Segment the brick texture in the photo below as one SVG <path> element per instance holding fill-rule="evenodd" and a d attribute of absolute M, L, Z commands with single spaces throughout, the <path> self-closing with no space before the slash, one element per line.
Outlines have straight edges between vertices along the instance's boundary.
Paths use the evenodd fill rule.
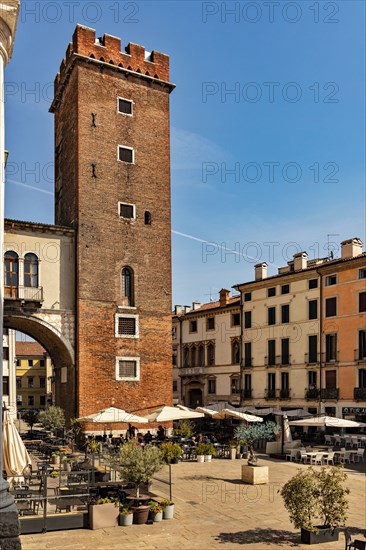
<path fill-rule="evenodd" d="M 151 58 L 154 63 L 144 61 L 144 48 L 130 44 L 125 55 L 120 52 L 120 40 L 107 35 L 103 37 L 104 47 L 95 44 L 95 32 L 78 26 L 56 81 L 56 98 L 51 108 L 55 115 L 56 172 L 55 177 L 56 223 L 76 228 L 77 298 L 76 341 L 76 388 L 69 386 L 62 399 L 71 400 L 76 396 L 78 416 L 82 416 L 112 405 L 129 411 L 172 403 L 171 359 L 171 258 L 169 96 L 173 86 L 140 74 L 149 65 L 151 74 L 163 79 L 170 77 L 168 56 L 154 52 Z M 116 356 L 140 356 L 140 382 L 116 381 Z M 115 313 L 130 313 L 139 315 L 139 339 L 115 338 Z M 135 280 L 135 310 L 122 309 L 121 272 L 125 265 L 133 269 Z M 136 208 L 136 219 L 131 221 L 121 220 L 118 210 L 118 201 L 134 204 Z M 128 164 L 117 160 L 118 144 L 135 148 L 135 164 Z M 117 113 L 117 97 L 133 100 L 133 117 Z M 99 56 L 102 47 L 104 59 L 116 65 L 119 58 L 128 58 L 131 70 L 125 71 L 111 64 L 94 61 L 89 55 Z M 145 225 L 144 217 L 145 211 L 151 212 L 152 225 Z M 75 52 L 88 56 L 89 60 L 76 56 L 71 60 Z"/>

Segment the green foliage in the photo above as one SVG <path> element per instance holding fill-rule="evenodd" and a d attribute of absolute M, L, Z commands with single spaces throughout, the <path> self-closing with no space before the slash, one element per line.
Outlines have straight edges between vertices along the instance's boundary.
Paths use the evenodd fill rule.
<path fill-rule="evenodd" d="M 146 445 L 144 448 L 132 441 L 121 445 L 117 454 L 108 453 L 105 458 L 109 466 L 117 471 L 125 482 L 135 483 L 137 487 L 137 497 L 139 492 L 139 486 L 143 483 L 149 483 L 154 475 L 163 467 L 163 462 L 162 453 L 160 449 L 151 445 Z"/>
<path fill-rule="evenodd" d="M 159 513 L 162 511 L 162 507 L 158 502 L 154 501 L 150 501 L 149 505 L 150 509 L 151 512 L 155 514 Z"/>
<path fill-rule="evenodd" d="M 162 508 L 162 509 L 166 509 L 165 508 L 174 504 L 170 499 L 166 498 L 167 499 L 163 499 L 160 504 Z"/>
<path fill-rule="evenodd" d="M 196 451 L 197 455 L 210 455 L 214 456 L 216 453 L 215 446 L 210 443 L 200 443 L 196 445 Z"/>
<path fill-rule="evenodd" d="M 101 505 L 105 504 L 114 503 L 115 506 L 118 506 L 118 502 L 115 499 L 107 497 L 93 497 L 89 500 L 89 504 L 94 505 Z"/>
<path fill-rule="evenodd" d="M 82 444 L 85 440 L 84 423 L 80 421 L 76 418 L 72 418 L 70 421 L 70 429 L 74 437 L 75 441 Z"/>
<path fill-rule="evenodd" d="M 170 442 L 167 442 L 162 444 L 160 448 L 162 453 L 163 458 L 166 462 L 170 462 L 173 458 L 174 459 L 181 457 L 182 453 L 182 449 L 181 448 L 178 444 Z"/>
<path fill-rule="evenodd" d="M 27 410 L 22 413 L 21 417 L 24 422 L 28 425 L 30 426 L 31 432 L 32 434 L 32 429 L 34 425 L 38 422 L 39 418 L 39 412 L 36 410 Z"/>
<path fill-rule="evenodd" d="M 195 432 L 194 429 L 194 424 L 189 420 L 181 420 L 181 422 L 180 420 L 175 428 L 174 427 L 173 433 L 182 437 L 186 437 L 189 438 L 193 436 Z"/>
<path fill-rule="evenodd" d="M 343 487 L 347 477 L 340 466 L 335 467 L 323 467 L 319 470 L 315 470 L 311 467 L 305 471 L 301 471 L 286 483 L 280 492 L 285 506 L 289 513 L 290 520 L 297 529 L 303 528 L 316 533 L 318 530 L 316 526 L 326 526 L 332 529 L 345 524 L 347 518 L 348 502 L 346 497 L 349 493 L 349 489 Z"/>
<path fill-rule="evenodd" d="M 252 424 L 247 426 L 240 426 L 236 428 L 234 434 L 235 438 L 241 442 L 248 447 L 249 453 L 249 457 L 248 464 L 256 464 L 257 459 L 254 456 L 254 443 L 260 439 L 264 439 L 268 441 L 274 439 L 276 435 L 280 432 L 280 427 L 274 422 L 269 421 L 265 423 Z"/>
<path fill-rule="evenodd" d="M 54 478 L 55 478 L 59 477 L 60 473 L 59 471 L 55 470 L 51 472 L 49 477 Z"/>
<path fill-rule="evenodd" d="M 119 509 L 119 513 L 122 515 L 129 515 L 133 513 L 132 509 L 128 506 L 124 504 L 120 504 Z"/>
<path fill-rule="evenodd" d="M 50 431 L 54 434 L 65 426 L 65 418 L 63 409 L 59 407 L 55 406 L 50 406 L 44 410 L 39 413 L 39 421 L 45 429 Z"/>
<path fill-rule="evenodd" d="M 94 453 L 99 452 L 100 448 L 100 444 L 99 443 L 96 439 L 92 438 L 87 440 L 86 445 L 87 451 L 91 452 L 89 453 Z"/>

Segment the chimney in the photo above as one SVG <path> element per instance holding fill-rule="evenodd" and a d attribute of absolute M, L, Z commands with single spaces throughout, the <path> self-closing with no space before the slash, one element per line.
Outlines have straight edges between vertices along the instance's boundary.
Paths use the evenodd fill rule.
<path fill-rule="evenodd" d="M 230 291 L 226 289 L 221 289 L 219 293 L 220 299 L 220 306 L 224 306 L 228 304 L 229 303 L 230 295 Z"/>
<path fill-rule="evenodd" d="M 192 304 L 192 310 L 196 310 L 200 308 L 201 304 L 200 302 L 196 301 L 195 300 Z"/>
<path fill-rule="evenodd" d="M 181 315 L 182 313 L 182 306 L 180 305 L 175 305 L 174 311 L 175 315 Z"/>
<path fill-rule="evenodd" d="M 185 314 L 190 312 L 191 309 L 190 306 L 184 306 L 184 312 Z"/>
<path fill-rule="evenodd" d="M 303 251 L 298 253 L 293 256 L 294 264 L 294 271 L 299 271 L 307 268 L 307 260 L 308 256 L 307 252 Z"/>
<path fill-rule="evenodd" d="M 255 280 L 259 280 L 264 279 L 267 277 L 267 269 L 268 265 L 266 262 L 262 262 L 255 265 Z"/>
<path fill-rule="evenodd" d="M 351 258 L 355 257 L 361 254 L 362 254 L 362 248 L 363 244 L 360 238 L 352 238 L 341 242 L 341 255 L 342 259 Z"/>

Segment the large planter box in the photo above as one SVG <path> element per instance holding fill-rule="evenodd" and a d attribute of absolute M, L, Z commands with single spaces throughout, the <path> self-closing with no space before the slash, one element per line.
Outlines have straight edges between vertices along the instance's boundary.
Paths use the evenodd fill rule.
<path fill-rule="evenodd" d="M 88 527 L 88 512 L 70 512 L 72 513 L 60 514 L 52 514 L 47 516 L 45 527 L 47 531 L 62 531 L 72 529 L 82 529 Z M 27 517 L 19 517 L 20 523 L 21 534 L 42 533 L 44 528 L 44 518 L 41 516 L 31 516 Z"/>
<path fill-rule="evenodd" d="M 98 529 L 117 526 L 118 524 L 119 512 L 119 508 L 112 503 L 107 503 L 105 504 L 93 505 L 89 505 L 89 523 L 90 529 Z"/>
<path fill-rule="evenodd" d="M 262 484 L 267 484 L 269 480 L 269 470 L 267 466 L 256 466 L 242 465 L 242 482 L 253 485 Z"/>
<path fill-rule="evenodd" d="M 322 544 L 327 542 L 331 542 L 338 541 L 338 537 L 339 533 L 338 529 L 323 528 L 318 525 L 319 533 L 314 533 L 309 531 L 305 529 L 301 529 L 301 541 L 305 544 Z"/>
<path fill-rule="evenodd" d="M 266 445 L 266 454 L 276 454 L 281 453 L 281 442 L 274 441 L 272 442 L 267 442 Z"/>

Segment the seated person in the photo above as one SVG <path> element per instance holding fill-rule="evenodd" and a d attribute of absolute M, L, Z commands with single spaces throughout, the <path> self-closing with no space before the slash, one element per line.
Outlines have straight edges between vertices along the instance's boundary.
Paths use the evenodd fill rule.
<path fill-rule="evenodd" d="M 150 431 L 149 430 L 145 433 L 144 438 L 144 440 L 147 444 L 151 442 L 152 438 L 152 435 Z"/>

